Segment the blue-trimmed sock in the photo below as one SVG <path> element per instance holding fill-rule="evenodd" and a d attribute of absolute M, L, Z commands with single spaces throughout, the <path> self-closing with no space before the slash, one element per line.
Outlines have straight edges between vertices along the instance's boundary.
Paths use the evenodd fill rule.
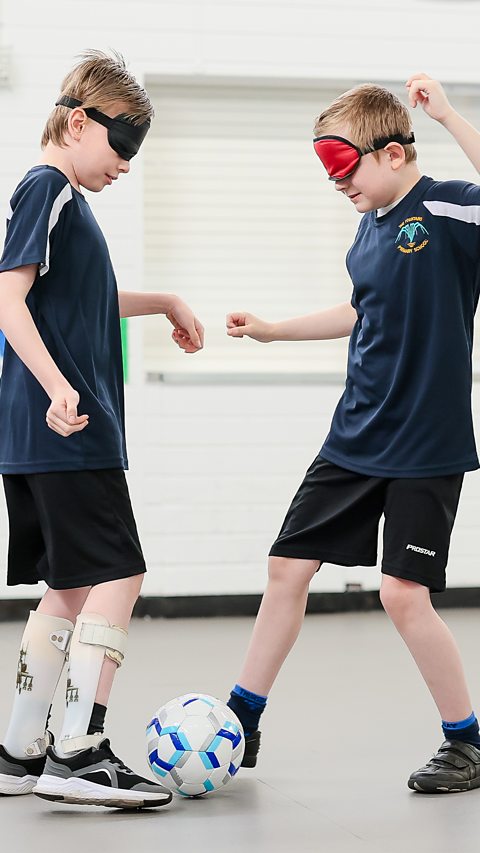
<path fill-rule="evenodd" d="M 260 717 L 265 708 L 267 701 L 267 697 L 251 692 L 236 684 L 231 693 L 227 705 L 232 709 L 239 719 L 243 727 L 246 737 L 258 728 Z"/>
<path fill-rule="evenodd" d="M 445 738 L 449 740 L 458 740 L 472 745 L 480 749 L 480 737 L 479 724 L 474 712 L 468 718 L 456 722 L 442 721 L 442 728 Z"/>

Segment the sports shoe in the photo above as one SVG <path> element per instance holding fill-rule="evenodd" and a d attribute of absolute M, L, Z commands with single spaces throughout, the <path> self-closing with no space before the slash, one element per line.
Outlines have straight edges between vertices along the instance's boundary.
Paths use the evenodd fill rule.
<path fill-rule="evenodd" d="M 261 732 L 257 729 L 245 737 L 245 749 L 242 761 L 240 766 L 245 767 L 252 768 L 256 766 L 258 753 L 260 748 Z"/>
<path fill-rule="evenodd" d="M 164 806 L 172 801 L 172 793 L 161 786 L 138 775 L 126 766 L 111 750 L 109 741 L 106 737 L 100 741 L 97 746 L 90 747 L 65 758 L 59 757 L 53 748 L 49 747 L 44 771 L 33 790 L 34 794 L 46 800 L 62 802 L 68 804 L 87 804 L 126 809 Z"/>
<path fill-rule="evenodd" d="M 408 781 L 408 787 L 415 791 L 427 793 L 446 793 L 461 792 L 480 787 L 480 749 L 470 744 L 457 740 L 445 740 L 437 752 L 425 766 L 412 773 Z"/>
<path fill-rule="evenodd" d="M 19 758 L 12 755 L 0 744 L 0 795 L 21 795 L 30 794 L 44 770 L 46 759 L 46 753 L 40 754 L 32 758 Z M 42 747 L 44 751 L 48 745 L 54 742 L 53 735 L 48 731 L 44 737 L 34 743 L 38 750 Z"/>
<path fill-rule="evenodd" d="M 4 747 L 0 744 L 0 795 L 19 795 L 30 794 L 43 772 L 46 760 L 46 756 L 42 756 L 30 759 L 18 758 L 10 755 Z"/>

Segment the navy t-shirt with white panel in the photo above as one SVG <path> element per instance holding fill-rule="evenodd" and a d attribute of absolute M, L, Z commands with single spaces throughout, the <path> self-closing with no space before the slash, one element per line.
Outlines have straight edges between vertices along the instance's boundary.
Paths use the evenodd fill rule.
<path fill-rule="evenodd" d="M 7 342 L 0 385 L 0 473 L 11 474 L 127 467 L 125 439 L 123 376 L 119 309 L 116 280 L 105 239 L 84 196 L 73 187 L 63 173 L 54 167 L 42 165 L 30 169 L 15 191 L 11 200 L 4 251 L 0 261 L 0 273 L 30 264 L 39 264 L 38 273 L 27 297 L 26 302 L 43 342 L 61 372 L 80 396 L 78 413 L 89 415 L 89 425 L 81 431 L 64 438 L 47 427 L 45 416 L 51 399 Z"/>
<path fill-rule="evenodd" d="M 363 216 L 353 245 L 347 255 L 347 267 L 353 283 L 352 304 L 358 315 L 350 340 L 345 392 L 339 402 L 321 456 L 332 463 L 361 474 L 383 477 L 408 478 L 434 477 L 473 470 L 479 467 L 473 430 L 471 406 L 473 322 L 480 290 L 480 187 L 461 181 L 438 182 L 424 175 L 394 209 L 379 217 L 374 210 Z"/>

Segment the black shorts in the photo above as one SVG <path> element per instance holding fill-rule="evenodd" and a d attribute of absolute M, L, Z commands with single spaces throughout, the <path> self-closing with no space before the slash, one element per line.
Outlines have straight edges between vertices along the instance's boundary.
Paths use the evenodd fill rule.
<path fill-rule="evenodd" d="M 52 589 L 68 589 L 93 585 L 146 572 L 145 565 L 130 501 L 125 475 L 123 469 L 109 469 L 27 474 L 13 474 L 3 475 L 9 522 L 9 539 L 7 585 L 33 584 L 43 580 Z"/>
<path fill-rule="evenodd" d="M 446 583 L 445 574 L 451 535 L 463 481 L 463 474 L 424 478 L 380 478 L 354 473 L 330 463 L 318 456 L 310 467 L 292 502 L 278 537 L 270 551 L 269 555 L 314 560 L 346 566 L 374 566 L 377 561 L 378 526 L 381 516 L 385 515 L 382 573 L 413 581 L 428 587 L 433 592 L 444 591 Z"/>

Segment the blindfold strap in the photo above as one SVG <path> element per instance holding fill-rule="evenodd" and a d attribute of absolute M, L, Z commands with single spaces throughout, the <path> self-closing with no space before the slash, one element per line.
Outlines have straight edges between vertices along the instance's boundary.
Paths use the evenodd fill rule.
<path fill-rule="evenodd" d="M 402 134 L 396 134 L 389 136 L 375 139 L 371 147 L 362 152 L 362 154 L 369 153 L 376 150 L 380 150 L 386 147 L 390 142 L 396 142 L 403 145 L 412 144 L 415 142 L 415 137 L 413 132 L 407 137 Z"/>
<path fill-rule="evenodd" d="M 55 102 L 55 106 L 62 105 L 73 109 L 73 108 L 81 106 L 82 102 L 79 100 L 66 95 L 62 96 Z"/>
<path fill-rule="evenodd" d="M 84 111 L 88 116 L 104 126 L 108 128 L 112 127 L 114 120 L 94 108 L 85 108 Z M 64 95 L 57 100 L 55 106 L 62 105 L 73 109 L 82 105 L 82 101 L 79 100 L 66 95 Z"/>

